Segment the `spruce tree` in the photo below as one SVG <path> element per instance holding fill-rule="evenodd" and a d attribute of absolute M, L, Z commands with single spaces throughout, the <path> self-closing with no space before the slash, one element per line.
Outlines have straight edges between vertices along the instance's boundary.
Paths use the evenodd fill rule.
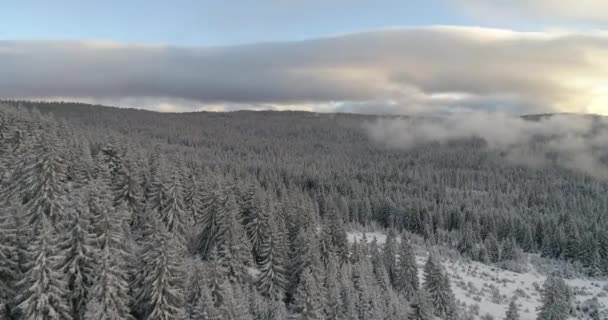
<path fill-rule="evenodd" d="M 186 237 L 186 230 L 188 221 L 184 207 L 183 198 L 183 192 L 181 184 L 181 176 L 178 170 L 175 170 L 166 188 L 165 196 L 165 203 L 161 212 L 161 218 L 168 232 L 176 237 L 178 244 L 185 245 Z"/>
<path fill-rule="evenodd" d="M 242 282 L 246 276 L 248 266 L 253 268 L 253 259 L 251 255 L 251 247 L 239 217 L 237 204 L 232 194 L 228 194 L 224 205 L 226 217 L 222 221 L 220 234 L 217 245 L 218 255 L 220 263 L 227 273 L 227 275 L 232 282 Z"/>
<path fill-rule="evenodd" d="M 570 293 L 568 287 L 562 278 L 553 274 L 552 276 L 547 277 L 542 290 L 542 297 L 541 302 L 542 304 L 538 311 L 539 311 L 537 319 L 540 320 L 564 320 L 568 318 L 569 314 Z"/>
<path fill-rule="evenodd" d="M 18 300 L 20 301 L 18 308 L 21 319 L 38 320 L 71 319 L 70 312 L 70 308 L 66 302 L 66 283 L 64 275 L 60 269 L 60 263 L 56 245 L 53 239 L 53 228 L 47 220 L 46 216 L 42 216 L 38 222 L 39 228 L 37 233 L 31 243 L 28 250 L 28 260 L 25 267 L 26 271 L 18 286 L 20 288 Z"/>
<path fill-rule="evenodd" d="M 418 290 L 415 294 L 411 303 L 410 304 L 410 312 L 408 316 L 408 320 L 433 320 L 434 318 L 431 305 L 430 305 L 428 296 L 425 290 Z"/>
<path fill-rule="evenodd" d="M 143 209 L 141 184 L 136 174 L 133 162 L 132 160 L 127 159 L 118 171 L 113 183 L 112 189 L 114 197 L 113 202 L 115 207 L 125 206 L 129 211 L 133 218 L 132 225 L 137 223 Z"/>
<path fill-rule="evenodd" d="M 67 289 L 69 293 L 69 300 L 71 307 L 71 315 L 74 320 L 81 319 L 86 309 L 86 302 L 88 301 L 89 291 L 93 283 L 96 254 L 94 243 L 95 239 L 91 231 L 89 209 L 84 198 L 78 197 L 77 201 L 71 211 L 68 215 L 69 219 L 66 224 L 65 228 L 64 235 L 60 244 L 61 256 L 61 269 L 66 276 L 67 280 Z"/>
<path fill-rule="evenodd" d="M 217 249 L 218 242 L 222 240 L 226 231 L 226 211 L 225 202 L 227 198 L 222 189 L 207 195 L 202 205 L 201 219 L 197 226 L 198 233 L 196 241 L 196 246 L 199 252 L 204 259 L 208 259 L 212 251 Z"/>
<path fill-rule="evenodd" d="M 270 233 L 265 236 L 264 240 L 260 246 L 259 258 L 257 262 L 260 273 L 257 280 L 257 288 L 263 295 L 273 300 L 281 301 L 284 297 L 286 283 L 285 272 L 285 263 L 281 247 L 283 244 L 279 241 L 280 237 L 279 231 L 277 229 L 275 225 L 271 229 Z"/>
<path fill-rule="evenodd" d="M 424 268 L 424 287 L 429 296 L 430 303 L 434 308 L 434 313 L 436 316 L 448 319 L 454 317 L 455 313 L 455 299 L 449 283 L 449 278 L 438 259 L 434 254 L 430 254 Z"/>
<path fill-rule="evenodd" d="M 0 207 L 0 301 L 2 301 L 2 306 L 0 306 L 0 320 L 3 316 L 8 320 L 15 303 L 15 297 L 17 290 L 16 284 L 21 276 L 21 268 L 25 250 L 21 250 L 26 241 L 21 241 L 24 235 L 20 234 L 19 216 L 21 207 L 13 196 L 13 198 Z"/>
<path fill-rule="evenodd" d="M 399 258 L 397 266 L 397 274 L 395 284 L 395 289 L 403 295 L 407 299 L 411 299 L 419 288 L 418 271 L 415 255 L 411 246 L 407 240 L 403 237 L 399 249 Z"/>
<path fill-rule="evenodd" d="M 396 246 L 398 245 L 395 234 L 394 230 L 390 230 L 387 236 L 382 252 L 382 257 L 390 283 L 394 287 L 396 283 L 398 271 L 396 254 L 397 256 L 397 250 Z"/>
<path fill-rule="evenodd" d="M 513 298 L 510 303 L 509 305 L 504 319 L 507 320 L 518 320 L 520 319 L 519 314 L 518 306 L 517 306 L 515 298 Z"/>
<path fill-rule="evenodd" d="M 292 305 L 292 311 L 293 315 L 289 319 L 300 320 L 319 320 L 324 319 L 323 306 L 323 297 L 321 287 L 316 275 L 314 275 L 311 269 L 307 268 L 303 273 L 302 278 L 299 284 L 294 297 L 294 301 Z"/>
<path fill-rule="evenodd" d="M 23 173 L 22 196 L 25 197 L 27 213 L 27 223 L 32 226 L 33 230 L 37 230 L 44 215 L 54 227 L 61 219 L 64 212 L 63 208 L 66 192 L 66 168 L 64 159 L 61 153 L 62 148 L 54 132 L 51 130 L 47 135 L 39 137 L 35 143 L 32 150 L 32 157 L 28 163 L 25 172 Z"/>
<path fill-rule="evenodd" d="M 129 288 L 127 280 L 128 275 L 127 270 L 129 255 L 127 244 L 128 240 L 126 211 L 124 207 L 114 209 L 108 187 L 103 181 L 103 171 L 102 176 L 97 178 L 87 192 L 87 200 L 91 214 L 91 231 L 95 237 L 94 242 L 98 255 L 96 259 L 95 276 L 94 284 L 90 291 L 90 296 L 85 315 L 86 320 L 117 320 L 130 319 L 130 305 Z"/>
<path fill-rule="evenodd" d="M 178 253 L 178 246 L 163 225 L 157 224 L 152 228 L 156 231 L 149 235 L 151 238 L 147 239 L 139 255 L 140 267 L 134 286 L 137 290 L 135 295 L 134 302 L 136 308 L 142 319 L 157 320 L 163 320 L 176 319 L 183 316 L 183 294 L 181 285 L 182 277 L 181 262 Z"/>

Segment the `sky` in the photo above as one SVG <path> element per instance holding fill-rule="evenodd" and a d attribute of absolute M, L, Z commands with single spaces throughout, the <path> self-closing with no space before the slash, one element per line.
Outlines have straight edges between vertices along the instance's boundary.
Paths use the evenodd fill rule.
<path fill-rule="evenodd" d="M 474 111 L 514 113 L 565 112 L 608 114 L 608 14 L 608 0 L 381 0 L 373 1 L 351 0 L 204 0 L 148 1 L 2 0 L 0 14 L 0 98 L 79 101 L 170 112 L 206 110 L 227 111 L 242 109 L 408 114 L 456 113 Z"/>

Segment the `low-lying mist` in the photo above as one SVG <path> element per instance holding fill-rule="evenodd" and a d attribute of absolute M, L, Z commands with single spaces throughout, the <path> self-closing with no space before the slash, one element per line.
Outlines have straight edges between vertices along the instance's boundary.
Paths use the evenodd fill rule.
<path fill-rule="evenodd" d="M 364 126 L 370 138 L 374 141 L 390 148 L 410 149 L 423 144 L 436 143 L 443 145 L 451 141 L 475 138 L 484 139 L 488 152 L 498 152 L 507 162 L 537 168 L 548 165 L 554 165 L 600 178 L 608 178 L 608 121 L 600 117 L 586 115 L 564 114 L 527 116 L 521 117 L 511 115 L 483 113 L 479 112 L 429 118 L 419 117 L 391 119 L 381 118 L 373 122 L 368 122 Z"/>

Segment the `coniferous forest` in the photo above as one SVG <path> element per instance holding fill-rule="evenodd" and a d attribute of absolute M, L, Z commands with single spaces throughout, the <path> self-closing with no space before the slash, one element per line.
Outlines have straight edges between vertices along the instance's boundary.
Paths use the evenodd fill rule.
<path fill-rule="evenodd" d="M 0 107 L 0 319 L 67 319 L 71 320 L 166 319 L 467 319 L 442 260 L 450 257 L 510 269 L 529 254 L 570 266 L 580 276 L 600 279 L 608 275 L 608 180 L 555 165 L 531 167 L 501 162 L 499 153 L 489 150 L 482 139 L 457 139 L 446 144 L 424 143 L 407 150 L 386 147 L 371 140 L 363 127 L 377 116 L 296 112 L 162 113 L 79 104 L 5 101 Z M 572 292 L 559 272 L 552 272 L 540 286 L 542 307 L 535 311 L 539 320 L 568 319 Z M 351 236 L 355 230 L 373 230 L 387 234 L 384 242 Z M 519 319 L 518 305 L 511 301 L 504 319 Z"/>

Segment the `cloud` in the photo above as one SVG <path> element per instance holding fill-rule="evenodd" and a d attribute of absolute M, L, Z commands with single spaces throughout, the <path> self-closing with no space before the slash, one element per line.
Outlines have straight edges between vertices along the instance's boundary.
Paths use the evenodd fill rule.
<path fill-rule="evenodd" d="M 475 111 L 430 118 L 416 117 L 404 119 L 392 119 L 382 118 L 376 121 L 365 123 L 364 127 L 371 140 L 390 148 L 409 149 L 431 143 L 445 144 L 452 141 L 474 138 L 482 138 L 486 143 L 486 150 L 492 152 L 510 163 L 534 167 L 539 167 L 555 164 L 564 168 L 597 177 L 608 178 L 608 151 L 608 123 L 607 119 L 581 115 L 565 114 L 555 115 L 538 119 L 526 119 L 506 114 Z"/>
<path fill-rule="evenodd" d="M 453 0 L 470 12 L 480 17 L 493 18 L 505 18 L 509 19 L 518 18 L 531 19 L 534 21 L 542 20 L 546 22 L 573 22 L 596 23 L 608 23 L 608 16 L 604 13 L 608 11 L 608 2 L 604 0 L 587 0 L 583 1 L 577 0 Z"/>
<path fill-rule="evenodd" d="M 519 113 L 562 111 L 608 113 L 608 37 L 600 34 L 525 33 L 509 30 L 437 26 L 433 27 L 388 29 L 295 42 L 265 43 L 227 47 L 177 47 L 154 45 L 123 44 L 114 42 L 16 41 L 0 41 L 0 98 L 39 98 L 112 102 L 119 105 L 126 101 L 132 106 L 175 111 L 208 109 L 263 108 L 376 113 L 449 113 L 460 109 L 505 111 Z"/>

